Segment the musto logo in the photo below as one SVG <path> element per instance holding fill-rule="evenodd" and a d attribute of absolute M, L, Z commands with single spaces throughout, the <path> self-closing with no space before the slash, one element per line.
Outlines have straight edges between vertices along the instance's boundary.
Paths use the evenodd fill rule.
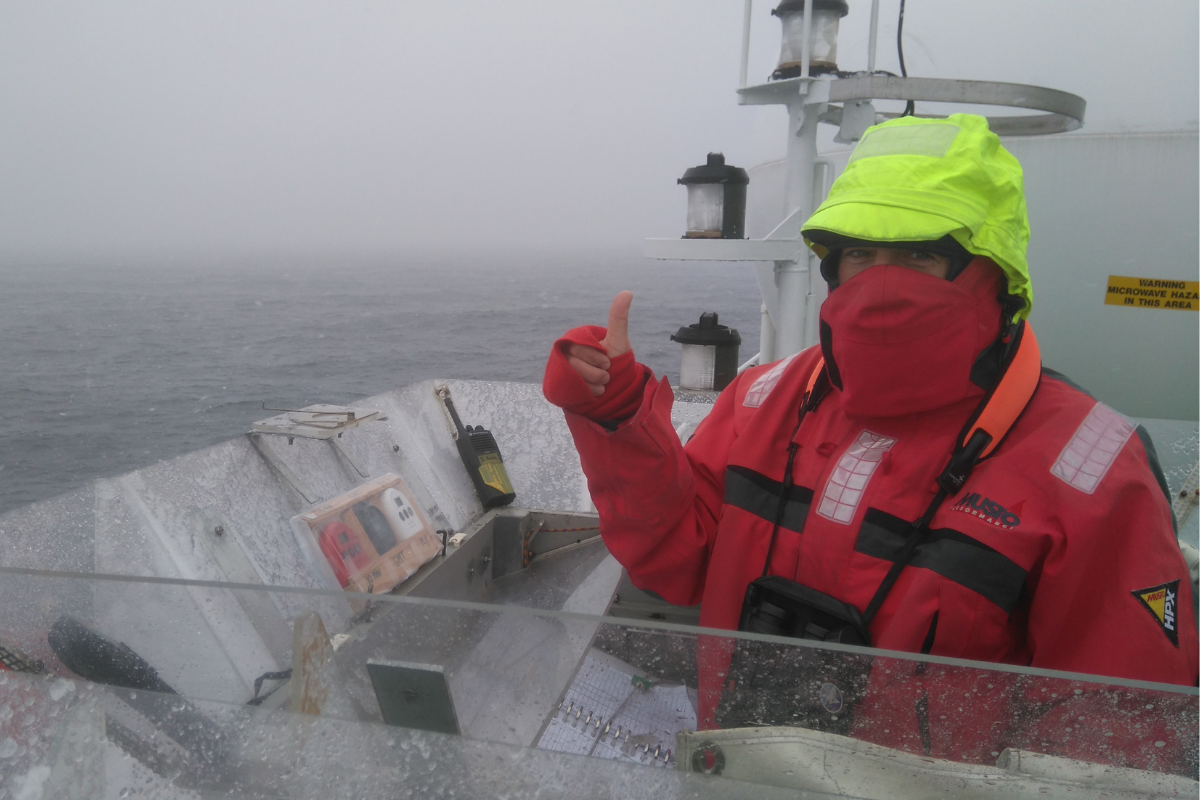
<path fill-rule="evenodd" d="M 950 510 L 965 512 L 999 527 L 1011 529 L 1020 525 L 1020 517 L 993 500 L 982 496 L 978 493 L 968 493 Z"/>

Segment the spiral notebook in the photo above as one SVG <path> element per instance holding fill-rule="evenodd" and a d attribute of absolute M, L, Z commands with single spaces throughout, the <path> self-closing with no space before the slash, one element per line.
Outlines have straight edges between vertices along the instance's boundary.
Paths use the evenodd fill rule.
<path fill-rule="evenodd" d="M 658 766 L 673 766 L 677 732 L 696 730 L 696 692 L 684 686 L 659 684 L 646 674 L 600 650 L 591 649 L 538 741 L 538 748 Z"/>

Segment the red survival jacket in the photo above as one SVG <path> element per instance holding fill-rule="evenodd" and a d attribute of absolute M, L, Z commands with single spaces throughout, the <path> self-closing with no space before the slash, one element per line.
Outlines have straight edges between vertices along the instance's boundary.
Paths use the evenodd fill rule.
<path fill-rule="evenodd" d="M 1174 536 L 1170 506 L 1148 463 L 1147 450 L 1131 421 L 1046 371 L 1025 411 L 993 454 L 979 463 L 962 489 L 945 501 L 931 521 L 929 532 L 869 626 L 876 648 L 1187 685 L 1197 682 L 1197 638 L 1188 573 Z M 814 347 L 786 360 L 746 371 L 725 390 L 685 447 L 671 425 L 672 392 L 667 381 L 647 380 L 638 412 L 614 431 L 572 412 L 566 412 L 607 545 L 637 585 L 682 606 L 700 602 L 702 626 L 736 630 L 747 584 L 762 575 L 799 402 L 822 354 Z M 842 410 L 835 390 L 807 415 L 798 432 L 792 489 L 768 570 L 864 609 L 884 577 L 912 522 L 926 509 L 959 432 L 978 404 L 977 396 L 928 412 L 893 418 L 850 419 Z M 701 725 L 710 724 L 721 689 L 722 670 L 701 662 Z"/>

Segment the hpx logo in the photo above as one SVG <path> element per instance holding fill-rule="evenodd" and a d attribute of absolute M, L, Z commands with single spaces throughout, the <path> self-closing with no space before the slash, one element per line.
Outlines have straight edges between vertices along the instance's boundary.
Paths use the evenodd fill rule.
<path fill-rule="evenodd" d="M 1139 603 L 1151 613 L 1153 618 L 1172 644 L 1178 647 L 1178 634 L 1176 624 L 1177 599 L 1179 579 L 1171 582 L 1143 589 L 1135 590 L 1132 593 Z"/>
<path fill-rule="evenodd" d="M 952 510 L 964 512 L 1002 528 L 1011 529 L 1020 525 L 1020 516 L 994 501 L 977 493 L 968 493 L 950 509 Z"/>

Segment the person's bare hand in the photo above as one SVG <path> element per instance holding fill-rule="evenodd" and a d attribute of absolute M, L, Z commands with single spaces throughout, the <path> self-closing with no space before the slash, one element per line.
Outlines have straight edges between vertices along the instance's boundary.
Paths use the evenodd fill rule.
<path fill-rule="evenodd" d="M 568 363 L 586 382 L 593 395 L 601 397 L 610 378 L 608 370 L 611 365 L 611 359 L 628 352 L 632 349 L 628 336 L 628 318 L 633 295 L 628 291 L 622 291 L 616 296 L 609 310 L 607 333 L 601 344 L 606 348 L 604 352 L 592 347 L 571 343 L 566 349 Z"/>

